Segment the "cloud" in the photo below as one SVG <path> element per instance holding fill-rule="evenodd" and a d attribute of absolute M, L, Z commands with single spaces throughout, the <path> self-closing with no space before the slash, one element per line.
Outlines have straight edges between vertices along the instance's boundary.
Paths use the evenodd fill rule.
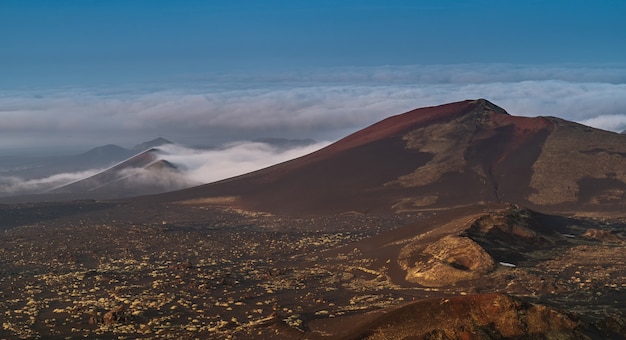
<path fill-rule="evenodd" d="M 178 171 L 163 169 L 156 171 L 140 168 L 130 168 L 122 170 L 118 178 L 125 178 L 124 185 L 157 188 L 162 191 L 180 189 L 221 180 L 250 172 L 305 155 L 326 146 L 330 142 L 319 142 L 308 145 L 288 148 L 274 146 L 266 143 L 242 141 L 227 144 L 217 149 L 197 149 L 173 144 L 158 146 L 158 159 L 168 161 L 177 167 Z M 0 177 L 0 196 L 43 193 L 60 186 L 95 175 L 106 169 L 95 169 L 87 171 L 72 173 L 63 173 L 39 179 L 25 180 L 15 176 L 7 177 Z"/>
<path fill-rule="evenodd" d="M 587 125 L 597 127 L 606 130 L 614 131 L 619 132 L 626 131 L 626 113 L 621 115 L 603 115 L 585 120 L 581 121 L 581 123 Z"/>
<path fill-rule="evenodd" d="M 185 174 L 169 169 L 161 169 L 157 171 L 153 169 L 139 168 L 129 168 L 121 171 L 120 176 L 126 180 L 123 183 L 125 189 L 137 192 L 142 188 L 150 188 L 148 193 L 171 191 L 199 185 L 204 183 L 195 181 Z"/>
<path fill-rule="evenodd" d="M 279 148 L 265 143 L 251 142 L 238 142 L 226 144 L 223 148 L 213 150 L 205 150 L 193 149 L 176 145 L 166 145 L 159 147 L 162 158 L 180 167 L 186 177 L 195 182 L 208 183 L 240 175 L 283 162 L 308 154 L 328 145 L 330 142 L 320 142 L 304 146 L 286 149 Z"/>
<path fill-rule="evenodd" d="M 57 187 L 94 175 L 103 169 L 94 169 L 92 170 L 78 172 L 57 174 L 43 178 L 25 180 L 16 176 L 0 176 L 0 196 L 23 194 L 33 194 L 42 193 Z"/>
<path fill-rule="evenodd" d="M 161 136 L 187 144 L 201 144 L 267 136 L 336 139 L 386 117 L 416 108 L 467 99 L 486 98 L 503 107 L 511 114 L 529 116 L 546 115 L 595 124 L 594 117 L 626 115 L 626 66 L 526 66 L 497 64 L 493 65 L 445 65 L 328 69 L 268 74 L 206 76 L 142 88 L 78 89 L 3 92 L 0 96 L 0 144 L 6 146 L 67 144 L 95 146 L 108 143 L 135 143 L 137 139 Z M 613 125 L 599 125 L 596 127 L 609 128 Z"/>

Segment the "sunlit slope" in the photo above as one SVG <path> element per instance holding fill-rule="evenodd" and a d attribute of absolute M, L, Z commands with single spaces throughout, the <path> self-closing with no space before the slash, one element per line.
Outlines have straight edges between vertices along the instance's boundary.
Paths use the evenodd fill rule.
<path fill-rule="evenodd" d="M 213 202 L 227 202 L 246 209 L 285 213 L 306 213 L 391 211 L 396 212 L 428 210 L 487 202 L 512 203 L 544 211 L 579 212 L 603 210 L 617 212 L 626 211 L 626 136 L 593 128 L 551 117 L 521 117 L 509 115 L 506 111 L 483 98 L 418 109 L 385 119 L 312 154 L 249 174 L 223 181 L 151 198 L 160 201 L 177 201 L 189 204 L 207 204 Z"/>

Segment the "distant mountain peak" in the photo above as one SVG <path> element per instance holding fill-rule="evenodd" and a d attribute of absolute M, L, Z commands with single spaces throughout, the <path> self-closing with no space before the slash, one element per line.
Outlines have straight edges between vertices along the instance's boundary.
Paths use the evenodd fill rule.
<path fill-rule="evenodd" d="M 132 150 L 136 152 L 140 152 L 156 147 L 163 145 L 169 144 L 173 144 L 172 142 L 164 138 L 160 137 L 159 137 L 152 140 L 145 142 L 144 142 L 133 147 Z"/>
<path fill-rule="evenodd" d="M 165 170 L 163 169 L 178 171 L 178 167 L 172 163 L 166 160 L 161 159 L 155 162 L 146 167 L 146 169 L 151 170 L 151 169 L 158 170 Z"/>
<path fill-rule="evenodd" d="M 83 195 L 93 193 L 113 197 L 121 197 L 150 194 L 179 189 L 200 184 L 184 177 L 176 165 L 166 160 L 159 159 L 158 148 L 151 147 L 136 154 L 130 158 L 92 176 L 52 189 L 47 193 L 57 193 Z"/>

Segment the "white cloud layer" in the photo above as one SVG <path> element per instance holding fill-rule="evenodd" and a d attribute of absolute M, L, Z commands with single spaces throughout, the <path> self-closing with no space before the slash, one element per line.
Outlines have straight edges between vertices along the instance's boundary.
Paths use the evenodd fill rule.
<path fill-rule="evenodd" d="M 34 194 L 43 193 L 54 188 L 79 180 L 92 176 L 103 170 L 101 169 L 95 169 L 86 171 L 70 173 L 65 173 L 57 174 L 43 178 L 25 180 L 15 176 L 0 176 L 0 196 L 4 196 L 22 194 Z"/>
<path fill-rule="evenodd" d="M 626 124 L 622 118 L 626 113 L 626 67 L 478 65 L 422 66 L 359 68 L 246 76 L 197 77 L 151 89 L 129 88 L 86 90 L 8 91 L 0 92 L 0 146 L 11 147 L 63 144 L 88 145 L 93 146 L 109 143 L 123 144 L 133 140 L 162 136 L 187 144 L 246 139 L 251 136 L 305 137 L 316 138 L 340 138 L 348 132 L 357 130 L 388 116 L 404 112 L 414 108 L 468 99 L 485 98 L 504 108 L 511 114 L 529 116 L 548 115 L 590 124 L 595 127 L 617 131 L 626 130 Z"/>
<path fill-rule="evenodd" d="M 130 168 L 122 170 L 121 175 L 132 185 L 146 185 L 159 186 L 165 191 L 179 189 L 220 180 L 247 173 L 305 155 L 317 150 L 329 144 L 328 142 L 320 142 L 304 146 L 286 148 L 258 142 L 237 142 L 228 144 L 218 149 L 197 149 L 171 144 L 158 146 L 158 159 L 166 160 L 175 165 L 179 171 L 165 171 L 155 172 L 140 168 Z M 0 197 L 24 194 L 38 194 L 66 184 L 92 176 L 106 169 L 95 169 L 87 171 L 57 174 L 39 179 L 25 180 L 15 176 L 0 176 Z"/>
<path fill-rule="evenodd" d="M 581 121 L 581 123 L 587 125 L 602 128 L 602 129 L 620 132 L 626 131 L 626 113 L 621 115 L 602 115 L 592 118 Z"/>
<path fill-rule="evenodd" d="M 251 142 L 237 142 L 227 144 L 222 148 L 215 150 L 199 150 L 176 145 L 164 145 L 159 147 L 162 158 L 178 166 L 186 177 L 195 182 L 208 183 L 240 175 L 283 162 L 308 154 L 328 145 L 328 142 L 320 142 L 310 145 L 286 149 L 281 149 L 265 143 Z"/>

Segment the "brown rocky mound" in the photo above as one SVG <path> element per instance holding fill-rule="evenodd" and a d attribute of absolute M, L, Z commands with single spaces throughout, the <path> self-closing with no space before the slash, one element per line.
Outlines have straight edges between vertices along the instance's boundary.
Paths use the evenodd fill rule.
<path fill-rule="evenodd" d="M 609 243 L 624 243 L 624 238 L 612 231 L 597 229 L 588 229 L 583 235 L 583 237 Z"/>
<path fill-rule="evenodd" d="M 378 259 L 380 265 L 388 267 L 388 275 L 393 282 L 404 287 L 416 286 L 427 288 L 456 287 L 473 287 L 487 284 L 505 268 L 531 267 L 560 254 L 570 248 L 588 241 L 584 241 L 583 233 L 593 224 L 583 220 L 543 214 L 514 206 L 496 205 L 492 204 L 451 209 L 439 211 L 434 215 L 415 223 L 391 230 L 337 249 L 332 254 L 346 253 L 358 247 L 362 257 Z"/>
<path fill-rule="evenodd" d="M 439 287 L 452 285 L 460 281 L 464 281 L 478 278 L 486 274 L 495 268 L 495 263 L 492 257 L 479 245 L 467 237 L 448 235 L 430 244 L 417 246 L 409 245 L 403 248 L 400 252 L 398 259 L 399 264 L 407 273 L 405 277 L 406 281 L 417 283 L 426 287 Z"/>
<path fill-rule="evenodd" d="M 527 303 L 508 295 L 495 293 L 496 294 L 482 294 L 423 300 L 392 308 L 347 323 L 340 318 L 336 320 L 321 320 L 311 324 L 310 339 L 325 338 L 324 334 L 330 334 L 329 330 L 337 331 L 331 338 L 352 339 L 497 339 L 509 338 L 542 339 L 548 338 L 569 339 L 578 339 L 587 338 L 588 327 L 574 317 L 542 305 Z"/>
<path fill-rule="evenodd" d="M 469 238 L 452 235 L 448 235 L 430 244 L 415 247 L 409 246 L 402 248 L 398 257 L 399 264 L 407 273 L 405 279 L 410 282 L 414 282 L 426 287 L 439 287 L 452 285 L 460 281 L 464 281 L 478 278 L 486 274 L 495 268 L 495 263 L 493 259 L 484 249 Z"/>

